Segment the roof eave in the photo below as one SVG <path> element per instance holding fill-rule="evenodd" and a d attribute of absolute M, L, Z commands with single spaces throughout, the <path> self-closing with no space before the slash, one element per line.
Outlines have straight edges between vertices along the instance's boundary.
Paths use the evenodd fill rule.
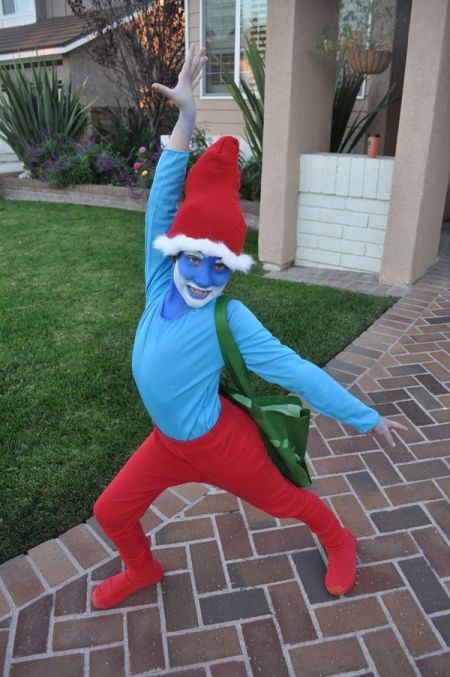
<path fill-rule="evenodd" d="M 46 48 L 39 48 L 31 50 L 18 51 L 0 54 L 0 62 L 4 61 L 23 60 L 28 58 L 32 58 L 58 55 L 67 53 L 95 39 L 96 34 L 94 33 L 82 36 L 65 44 Z"/>

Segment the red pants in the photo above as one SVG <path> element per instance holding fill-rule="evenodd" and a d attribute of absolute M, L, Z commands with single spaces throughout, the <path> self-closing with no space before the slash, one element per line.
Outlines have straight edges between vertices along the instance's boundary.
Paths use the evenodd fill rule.
<path fill-rule="evenodd" d="M 156 428 L 132 456 L 97 501 L 94 508 L 94 514 L 107 535 L 115 543 L 123 560 L 131 567 L 147 556 L 149 545 L 139 520 L 156 497 L 169 487 L 190 482 L 198 482 L 215 485 L 241 498 L 271 515 L 281 518 L 297 518 L 305 522 L 329 547 L 339 542 L 341 528 L 335 517 L 322 501 L 313 494 L 296 486 L 282 476 L 270 459 L 259 434 L 257 427 L 247 414 L 225 399 L 221 399 L 222 409 L 220 417 L 213 429 L 205 435 L 192 441 L 182 442 L 166 437 Z"/>

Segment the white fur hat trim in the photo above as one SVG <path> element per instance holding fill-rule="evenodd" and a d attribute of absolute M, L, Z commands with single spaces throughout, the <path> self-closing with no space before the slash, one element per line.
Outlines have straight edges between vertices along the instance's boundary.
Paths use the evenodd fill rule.
<path fill-rule="evenodd" d="M 215 242 L 205 238 L 194 238 L 180 234 L 173 237 L 161 235 L 156 238 L 153 243 L 153 247 L 167 256 L 173 256 L 183 251 L 200 252 L 207 256 L 212 256 L 219 257 L 228 268 L 247 273 L 255 262 L 250 255 L 244 254 L 237 255 L 233 252 L 222 242 Z"/>

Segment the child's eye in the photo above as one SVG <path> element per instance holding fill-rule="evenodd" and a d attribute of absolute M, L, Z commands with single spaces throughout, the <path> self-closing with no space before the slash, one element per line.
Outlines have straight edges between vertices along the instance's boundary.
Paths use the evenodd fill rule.
<path fill-rule="evenodd" d="M 220 262 L 215 262 L 214 266 L 217 271 L 221 272 L 225 271 L 226 267 L 224 263 Z"/>
<path fill-rule="evenodd" d="M 198 257 L 194 255 L 188 255 L 188 259 L 190 263 L 194 265 L 198 265 L 201 263 L 201 259 Z"/>

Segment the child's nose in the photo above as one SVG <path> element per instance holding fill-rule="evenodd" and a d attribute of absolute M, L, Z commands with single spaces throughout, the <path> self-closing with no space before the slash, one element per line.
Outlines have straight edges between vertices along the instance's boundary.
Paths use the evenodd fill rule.
<path fill-rule="evenodd" d="M 212 286 L 211 275 L 211 271 L 205 260 L 198 268 L 196 272 L 195 279 L 195 283 L 199 286 L 205 288 Z"/>

